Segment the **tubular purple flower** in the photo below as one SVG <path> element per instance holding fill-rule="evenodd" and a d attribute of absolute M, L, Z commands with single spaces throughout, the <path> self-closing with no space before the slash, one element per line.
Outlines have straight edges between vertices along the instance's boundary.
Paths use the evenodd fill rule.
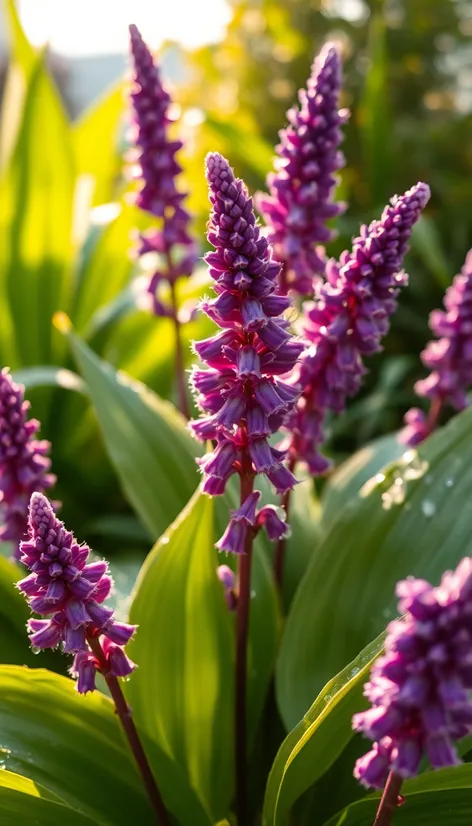
<path fill-rule="evenodd" d="M 235 611 L 237 603 L 236 588 L 236 576 L 229 566 L 225 565 L 220 565 L 217 569 L 217 575 L 223 587 L 226 601 L 230 611 Z"/>
<path fill-rule="evenodd" d="M 415 383 L 415 390 L 418 395 L 429 399 L 430 407 L 428 416 L 418 408 L 412 408 L 406 414 L 404 420 L 406 426 L 400 434 L 401 441 L 411 446 L 418 444 L 426 438 L 435 428 L 445 406 L 449 406 L 459 412 L 467 406 L 467 392 L 472 383 L 472 250 L 470 250 L 460 274 L 456 275 L 451 285 L 446 291 L 444 299 L 444 310 L 435 310 L 430 315 L 429 326 L 436 339 L 429 342 L 421 356 L 424 365 L 431 371 L 428 377 Z"/>
<path fill-rule="evenodd" d="M 315 60 L 306 90 L 299 91 L 300 108 L 294 107 L 287 112 L 289 126 L 280 132 L 281 143 L 277 146 L 276 170 L 266 178 L 270 195 L 258 195 L 257 203 L 266 222 L 276 258 L 283 263 L 280 278 L 282 293 L 290 289 L 303 295 L 312 295 L 316 276 L 323 275 L 326 263 L 324 245 L 334 237 L 333 231 L 328 228 L 326 222 L 344 211 L 346 205 L 334 202 L 333 194 L 336 183 L 336 172 L 344 166 L 344 158 L 339 149 L 342 138 L 341 127 L 348 119 L 348 110 L 339 110 L 339 98 L 341 83 L 341 62 L 339 52 L 334 44 L 326 43 Z"/>
<path fill-rule="evenodd" d="M 14 542 L 14 557 L 19 559 L 19 543 L 26 535 L 29 500 L 33 491 L 43 491 L 54 485 L 56 477 L 49 472 L 51 464 L 48 454 L 51 446 L 47 440 L 36 440 L 35 435 L 41 426 L 36 419 L 26 419 L 30 404 L 24 400 L 24 387 L 15 383 L 11 377 L 7 367 L 0 372 L 0 517 L 3 524 L 0 530 L 0 540 Z"/>
<path fill-rule="evenodd" d="M 304 461 L 312 474 L 317 475 L 328 470 L 329 464 L 318 448 L 324 439 L 323 424 L 327 411 L 341 414 L 348 398 L 357 394 L 366 371 L 362 359 L 381 350 L 381 339 L 389 329 L 389 318 L 396 309 L 399 289 L 407 284 L 407 275 L 401 268 L 411 230 L 429 199 L 429 186 L 420 182 L 402 196 L 395 196 L 384 210 L 381 219 L 361 228 L 360 236 L 354 239 L 352 251 L 342 253 L 339 262 L 329 261 L 326 271 L 327 281 L 318 288 L 316 300 L 307 307 L 304 319 L 304 332 L 309 345 L 300 360 L 298 368 L 298 382 L 301 392 L 297 407 L 288 420 L 288 437 L 283 447 L 288 451 L 292 466 L 298 461 Z"/>
<path fill-rule="evenodd" d="M 18 589 L 23 593 L 32 611 L 48 619 L 30 619 L 28 625 L 30 644 L 37 649 L 55 648 L 61 644 L 65 652 L 76 654 L 71 673 L 78 678 L 77 689 L 81 694 L 93 690 L 95 683 L 94 670 L 103 670 L 90 648 L 89 640 L 99 638 L 106 662 L 111 674 L 123 677 L 132 672 L 134 665 L 122 650 L 136 630 L 136 626 L 118 622 L 113 618 L 113 611 L 102 604 L 110 592 L 112 582 L 106 561 L 86 563 L 90 552 L 88 546 L 78 544 L 73 535 L 56 516 L 48 499 L 42 493 L 36 492 L 31 495 L 28 520 L 28 539 L 20 544 L 21 561 L 32 573 L 17 583 Z"/>
<path fill-rule="evenodd" d="M 470 619 L 472 608 L 472 558 L 465 557 L 454 572 L 445 572 L 439 586 L 435 588 L 423 580 L 410 578 L 397 584 L 396 592 L 399 598 L 398 611 L 407 615 L 388 626 L 384 655 L 375 662 L 364 693 L 373 706 L 368 710 L 353 716 L 353 728 L 374 741 L 373 749 L 357 761 L 354 773 L 363 785 L 382 788 L 390 771 L 402 778 L 412 777 L 417 773 L 422 758 L 425 754 L 433 768 L 456 765 L 460 761 L 453 742 L 472 731 L 472 701 L 469 693 L 472 688 L 472 633 Z"/>
<path fill-rule="evenodd" d="M 261 233 L 253 212 L 252 202 L 242 181 L 236 179 L 226 160 L 216 153 L 208 155 L 206 165 L 212 208 L 207 237 L 216 249 L 205 256 L 215 285 L 216 298 L 204 301 L 201 307 L 223 330 L 214 337 L 195 344 L 194 349 L 209 369 L 195 369 L 191 381 L 200 410 L 208 415 L 190 424 L 194 434 L 201 439 L 215 439 L 215 449 L 198 462 L 204 475 L 203 490 L 212 495 L 223 494 L 228 478 L 235 473 L 253 478 L 258 473 L 265 473 L 279 492 L 292 488 L 296 480 L 283 464 L 285 454 L 270 447 L 268 440 L 294 405 L 298 394 L 294 387 L 279 378 L 279 373 L 289 373 L 303 349 L 303 344 L 290 337 L 281 314 L 290 306 L 289 300 L 276 295 L 279 266 L 272 259 L 269 243 Z M 260 494 L 256 491 L 245 497 L 240 508 L 232 513 L 228 528 L 218 544 L 219 549 L 243 554 L 248 533 L 268 520 L 257 521 L 257 504 Z"/>

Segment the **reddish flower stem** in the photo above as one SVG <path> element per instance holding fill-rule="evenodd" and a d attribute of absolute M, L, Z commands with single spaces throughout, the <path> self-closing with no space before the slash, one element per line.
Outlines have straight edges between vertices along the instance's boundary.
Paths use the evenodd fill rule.
<path fill-rule="evenodd" d="M 254 535 L 252 531 L 248 530 L 245 546 L 245 553 L 240 555 L 238 566 L 238 585 L 237 608 L 235 699 L 235 759 L 236 781 L 236 810 L 238 826 L 248 826 L 247 801 L 247 656 L 249 622 L 251 587 L 251 572 L 252 550 Z M 254 475 L 249 457 L 248 460 L 241 470 L 241 491 L 240 500 L 242 504 L 253 491 Z"/>
<path fill-rule="evenodd" d="M 174 326 L 175 340 L 175 377 L 177 385 L 177 389 L 178 407 L 184 416 L 189 419 L 190 413 L 187 392 L 187 384 L 185 374 L 182 344 L 181 329 L 181 324 L 178 313 L 178 304 L 176 292 L 176 285 L 172 275 L 173 266 L 170 253 L 167 253 L 166 258 L 171 296 L 172 313 Z"/>
<path fill-rule="evenodd" d="M 400 802 L 399 795 L 403 780 L 400 776 L 391 771 L 388 776 L 373 826 L 390 826 L 394 813 Z"/>
<path fill-rule="evenodd" d="M 171 826 L 171 820 L 162 799 L 132 717 L 132 712 L 125 698 L 118 680 L 115 676 L 110 673 L 104 652 L 97 637 L 88 636 L 87 639 L 91 649 L 97 660 L 112 697 L 116 711 L 134 758 L 155 815 L 155 823 L 159 826 Z"/>
<path fill-rule="evenodd" d="M 286 537 L 282 537 L 277 544 L 274 559 L 274 574 L 276 583 L 279 589 L 282 590 L 284 566 L 286 547 Z M 291 490 L 288 490 L 283 496 L 281 500 L 281 506 L 285 509 L 286 519 L 288 523 L 289 514 Z M 293 472 L 296 464 L 296 460 L 293 456 L 288 463 L 288 467 L 291 472 Z"/>

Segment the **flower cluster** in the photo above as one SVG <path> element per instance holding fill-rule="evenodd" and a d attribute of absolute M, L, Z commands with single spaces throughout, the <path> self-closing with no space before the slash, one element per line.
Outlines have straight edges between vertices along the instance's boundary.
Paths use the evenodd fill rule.
<path fill-rule="evenodd" d="M 275 258 L 283 263 L 280 277 L 282 292 L 286 292 L 289 288 L 303 295 L 312 295 L 315 274 L 324 274 L 326 261 L 323 246 L 314 246 L 329 242 L 334 234 L 326 225 L 327 220 L 343 213 L 345 206 L 341 203 L 334 203 L 333 196 L 336 180 L 335 172 L 344 166 L 344 158 L 338 148 L 342 140 L 340 126 L 347 120 L 348 111 L 338 109 L 341 80 L 341 63 L 337 47 L 327 42 L 314 62 L 307 89 L 299 91 L 300 109 L 295 107 L 287 113 L 289 126 L 280 133 L 281 142 L 277 147 L 276 172 L 269 175 L 267 181 L 270 195 L 259 195 L 258 205 L 268 226 L 270 240 L 274 247 Z"/>
<path fill-rule="evenodd" d="M 21 561 L 32 572 L 18 583 L 19 590 L 25 595 L 32 611 L 48 619 L 30 619 L 28 624 L 30 644 L 37 649 L 54 648 L 61 644 L 65 652 L 75 654 L 71 673 L 78 678 L 77 688 L 82 694 L 95 689 L 95 672 L 102 669 L 90 647 L 90 640 L 101 638 L 101 644 L 109 671 L 116 676 L 127 676 L 135 666 L 127 657 L 123 649 L 134 633 L 136 627 L 115 620 L 112 609 L 102 605 L 111 592 L 112 582 L 106 561 L 87 562 L 91 550 L 85 545 L 79 545 L 72 534 L 56 516 L 48 500 L 42 493 L 36 492 L 31 497 L 28 519 L 28 539 L 20 545 Z"/>
<path fill-rule="evenodd" d="M 453 741 L 464 736 L 472 730 L 472 703 L 469 692 L 472 687 L 472 558 L 464 558 L 455 571 L 444 574 L 440 586 L 435 588 L 423 580 L 411 578 L 398 584 L 399 612 L 407 612 L 406 617 L 389 624 L 385 655 L 374 663 L 370 680 L 365 687 L 365 694 L 373 707 L 353 717 L 353 727 L 375 742 L 373 749 L 356 762 L 355 775 L 365 786 L 382 787 L 390 770 L 404 778 L 414 776 L 425 753 L 434 769 L 460 763 Z"/>
<path fill-rule="evenodd" d="M 269 445 L 268 437 L 277 431 L 296 401 L 297 389 L 279 377 L 292 369 L 304 346 L 293 338 L 288 330 L 288 322 L 281 316 L 290 306 L 290 299 L 275 293 L 280 265 L 272 260 L 270 247 L 256 222 L 252 202 L 242 181 L 236 178 L 228 163 L 220 154 L 207 155 L 206 170 L 212 207 L 207 238 L 216 249 L 205 256 L 215 285 L 216 298 L 202 302 L 203 311 L 223 330 L 213 337 L 194 344 L 195 351 L 208 368 L 193 370 L 192 381 L 198 407 L 206 415 L 190 424 L 194 433 L 200 440 L 215 439 L 215 448 L 199 462 L 204 475 L 203 490 L 211 495 L 223 494 L 228 478 L 235 473 L 251 478 L 260 472 L 267 476 L 278 492 L 282 493 L 294 487 L 295 479 L 283 463 L 286 454 Z M 229 527 L 219 544 L 220 550 L 242 552 L 248 531 L 264 526 L 269 533 L 283 535 L 287 529 L 274 508 L 263 508 L 258 512 L 256 507 L 260 494 L 256 491 L 245 497 L 241 507 L 233 512 Z"/>
<path fill-rule="evenodd" d="M 468 406 L 466 393 L 472 382 L 472 249 L 468 254 L 460 274 L 455 277 L 451 286 L 447 289 L 444 299 L 444 311 L 438 310 L 433 311 L 430 316 L 430 328 L 438 340 L 431 340 L 421 355 L 423 363 L 431 372 L 427 378 L 416 382 L 415 389 L 418 395 L 426 397 L 430 400 L 430 409 L 428 417 L 420 408 L 411 408 L 404 417 L 406 426 L 399 436 L 404 443 L 412 446 L 421 443 L 434 429 L 444 406 L 449 405 L 458 412 Z"/>
<path fill-rule="evenodd" d="M 381 350 L 380 340 L 389 329 L 389 318 L 397 307 L 396 297 L 400 288 L 407 283 L 407 275 L 401 269 L 411 231 L 429 197 L 429 186 L 419 182 L 402 196 L 395 196 L 384 210 L 381 219 L 361 228 L 360 236 L 354 239 L 352 251 L 343 253 L 339 262 L 329 261 L 326 270 L 326 281 L 318 289 L 316 301 L 307 307 L 304 322 L 304 333 L 309 345 L 299 363 L 299 383 L 302 392 L 297 407 L 288 422 L 289 437 L 284 447 L 289 449 L 292 464 L 298 460 L 305 461 L 311 473 L 320 474 L 328 470 L 329 462 L 318 450 L 323 440 L 323 423 L 327 411 L 342 412 L 347 398 L 358 392 L 365 370 L 363 358 Z"/>
<path fill-rule="evenodd" d="M 172 121 L 170 114 L 171 101 L 161 82 L 158 67 L 135 25 L 130 25 L 131 50 L 134 66 L 133 86 L 131 96 L 134 113 L 133 141 L 136 147 L 137 174 L 142 183 L 136 202 L 140 208 L 161 220 L 162 227 L 140 234 L 139 256 L 156 252 L 162 264 L 150 279 L 148 290 L 156 315 L 172 315 L 172 308 L 163 304 L 158 295 L 160 283 L 165 282 L 172 284 L 180 277 L 191 275 L 196 259 L 195 245 L 189 234 L 188 228 L 190 217 L 182 203 L 187 196 L 177 190 L 175 179 L 182 170 L 175 157 L 182 144 L 180 140 L 171 140 L 168 134 L 169 125 Z"/>
<path fill-rule="evenodd" d="M 33 491 L 44 491 L 55 484 L 55 475 L 49 473 L 51 462 L 47 455 L 50 449 L 50 443 L 45 440 L 37 440 L 35 436 L 40 426 L 39 422 L 34 419 L 26 420 L 30 402 L 24 400 L 24 387 L 15 383 L 9 374 L 8 368 L 4 368 L 0 373 L 0 512 L 3 525 L 0 529 L 0 540 L 14 542 L 14 556 L 18 558 L 20 541 L 25 537 L 26 533 L 29 500 Z"/>

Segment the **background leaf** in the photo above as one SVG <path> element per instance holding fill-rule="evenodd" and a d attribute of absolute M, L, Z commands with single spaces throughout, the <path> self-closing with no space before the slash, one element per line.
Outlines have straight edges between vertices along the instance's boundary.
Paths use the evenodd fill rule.
<path fill-rule="evenodd" d="M 185 767 L 191 784 L 216 817 L 224 816 L 230 800 L 233 781 L 233 633 L 222 587 L 216 575 L 217 559 L 213 526 L 213 500 L 197 493 L 173 525 L 161 538 L 147 559 L 141 571 L 130 610 L 130 622 L 138 624 L 140 629 L 129 648 L 130 655 L 140 667 L 127 686 L 127 692 L 137 720 L 145 731 L 174 757 L 181 767 Z"/>
<path fill-rule="evenodd" d="M 11 826 L 24 826 L 25 822 L 38 826 L 62 826 L 66 822 L 72 826 L 92 826 L 96 821 L 77 811 L 65 805 L 58 796 L 41 786 L 28 779 L 4 770 L 0 775 L 0 815 L 5 818 L 4 822 Z"/>

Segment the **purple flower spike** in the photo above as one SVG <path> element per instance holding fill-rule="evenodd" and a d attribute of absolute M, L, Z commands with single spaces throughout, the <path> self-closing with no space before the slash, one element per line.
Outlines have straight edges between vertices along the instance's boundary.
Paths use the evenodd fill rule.
<path fill-rule="evenodd" d="M 161 82 L 158 67 L 135 25 L 130 25 L 130 41 L 133 64 L 133 84 L 131 95 L 134 117 L 133 141 L 136 148 L 133 157 L 136 163 L 136 174 L 141 180 L 141 187 L 136 200 L 138 206 L 159 220 L 161 227 L 140 235 L 139 256 L 154 253 L 160 262 L 149 282 L 147 291 L 151 299 L 154 313 L 159 316 L 173 316 L 174 308 L 163 303 L 159 297 L 160 287 L 164 281 L 173 285 L 178 278 L 191 275 L 196 259 L 195 245 L 189 234 L 190 217 L 183 205 L 186 195 L 176 188 L 176 179 L 182 170 L 175 157 L 182 144 L 179 140 L 172 140 L 169 135 L 171 101 Z"/>
<path fill-rule="evenodd" d="M 45 440 L 37 440 L 35 436 L 40 426 L 39 422 L 34 419 L 26 420 L 30 402 L 24 400 L 24 387 L 15 383 L 9 373 L 8 368 L 4 368 L 0 373 L 0 517 L 3 524 L 0 530 L 0 540 L 14 542 L 14 557 L 19 559 L 19 544 L 26 534 L 29 501 L 33 491 L 43 491 L 54 485 L 56 477 L 49 472 L 51 464 L 48 454 L 50 449 L 50 443 Z"/>
<path fill-rule="evenodd" d="M 48 499 L 42 493 L 36 492 L 31 495 L 28 522 L 28 539 L 20 544 L 21 560 L 32 573 L 16 585 L 26 598 L 32 611 L 48 619 L 30 619 L 28 625 L 29 637 L 32 647 L 39 649 L 54 648 L 61 644 L 65 652 L 76 654 L 71 672 L 77 679 L 77 690 L 82 694 L 95 688 L 95 670 L 102 670 L 90 647 L 88 640 L 99 637 L 109 671 L 116 676 L 128 676 L 135 666 L 125 655 L 123 648 L 135 632 L 137 627 L 118 622 L 113 618 L 113 611 L 102 604 L 109 594 L 113 583 L 105 561 L 88 563 L 89 549 L 87 545 L 79 545 L 72 534 L 56 516 Z"/>
<path fill-rule="evenodd" d="M 407 244 L 412 228 L 429 199 L 429 186 L 419 182 L 402 196 L 395 196 L 384 210 L 381 219 L 361 228 L 360 236 L 354 239 L 352 251 L 342 253 L 339 262 L 329 261 L 326 271 L 327 281 L 319 287 L 315 301 L 306 310 L 304 321 L 304 332 L 309 345 L 300 361 L 298 378 L 301 393 L 296 410 L 291 414 L 288 424 L 289 436 L 283 447 L 288 450 L 292 466 L 298 461 L 304 461 L 312 474 L 318 475 L 329 469 L 329 462 L 321 454 L 319 448 L 324 439 L 323 424 L 327 410 L 338 414 L 343 411 L 347 399 L 358 393 L 365 371 L 363 358 L 381 350 L 381 340 L 389 328 L 389 319 L 396 308 L 399 289 L 407 284 L 407 275 L 402 270 L 403 258 L 408 248 Z"/>
<path fill-rule="evenodd" d="M 212 207 L 207 238 L 216 249 L 206 255 L 216 297 L 203 302 L 202 309 L 223 330 L 219 334 L 196 344 L 194 349 L 209 368 L 194 370 L 192 381 L 197 403 L 204 416 L 190 425 L 195 436 L 201 440 L 212 439 L 216 442 L 214 450 L 198 461 L 203 474 L 203 491 L 212 495 L 222 495 L 229 478 L 235 473 L 252 480 L 257 473 L 265 474 L 279 493 L 294 487 L 295 479 L 283 463 L 285 453 L 270 446 L 268 437 L 279 429 L 288 413 L 293 409 L 298 393 L 288 377 L 304 346 L 287 332 L 287 321 L 279 316 L 290 306 L 290 301 L 276 295 L 279 264 L 273 261 L 270 246 L 256 222 L 252 202 L 242 181 L 236 178 L 228 163 L 220 154 L 207 155 L 206 169 Z M 247 496 L 238 510 L 232 512 L 227 530 L 217 545 L 221 550 L 244 554 L 246 538 L 258 528 L 257 504 L 260 494 L 255 490 Z"/>
<path fill-rule="evenodd" d="M 444 298 L 444 310 L 435 310 L 430 315 L 429 325 L 436 339 L 429 342 L 421 356 L 424 365 L 431 371 L 428 377 L 417 382 L 415 386 L 416 394 L 430 399 L 430 410 L 428 416 L 418 408 L 412 408 L 405 416 L 405 427 L 400 436 L 402 442 L 411 446 L 420 443 L 434 430 L 444 407 L 448 405 L 458 412 L 467 406 L 467 391 L 472 384 L 472 250 L 470 250 L 460 274 L 455 277 Z"/>
<path fill-rule="evenodd" d="M 324 274 L 326 264 L 324 247 L 335 235 L 325 223 L 345 210 L 345 204 L 334 202 L 333 194 L 336 183 L 336 172 L 344 166 L 344 157 L 338 149 L 343 137 L 340 128 L 349 116 L 347 110 L 338 110 L 341 81 L 341 62 L 339 52 L 334 44 L 326 43 L 315 60 L 306 90 L 299 91 L 300 109 L 295 107 L 287 113 L 289 126 L 280 132 L 281 143 L 277 147 L 276 171 L 268 176 L 267 183 L 270 195 L 259 195 L 258 205 L 268 226 L 270 240 L 273 245 L 276 258 L 283 263 L 280 277 L 282 293 L 290 289 L 303 295 L 312 295 L 316 276 Z"/>
<path fill-rule="evenodd" d="M 382 788 L 391 770 L 402 778 L 414 777 L 425 754 L 433 768 L 456 765 L 460 761 L 453 742 L 472 732 L 472 700 L 469 693 L 472 688 L 472 629 L 470 621 L 472 606 L 472 558 L 464 558 L 454 572 L 445 572 L 439 587 L 435 588 L 423 580 L 410 578 L 397 584 L 398 611 L 407 615 L 389 625 L 385 646 L 386 652 L 373 666 L 370 681 L 365 685 L 364 694 L 373 706 L 368 710 L 353 716 L 353 728 L 374 741 L 373 749 L 357 761 L 354 774 L 363 785 Z"/>

